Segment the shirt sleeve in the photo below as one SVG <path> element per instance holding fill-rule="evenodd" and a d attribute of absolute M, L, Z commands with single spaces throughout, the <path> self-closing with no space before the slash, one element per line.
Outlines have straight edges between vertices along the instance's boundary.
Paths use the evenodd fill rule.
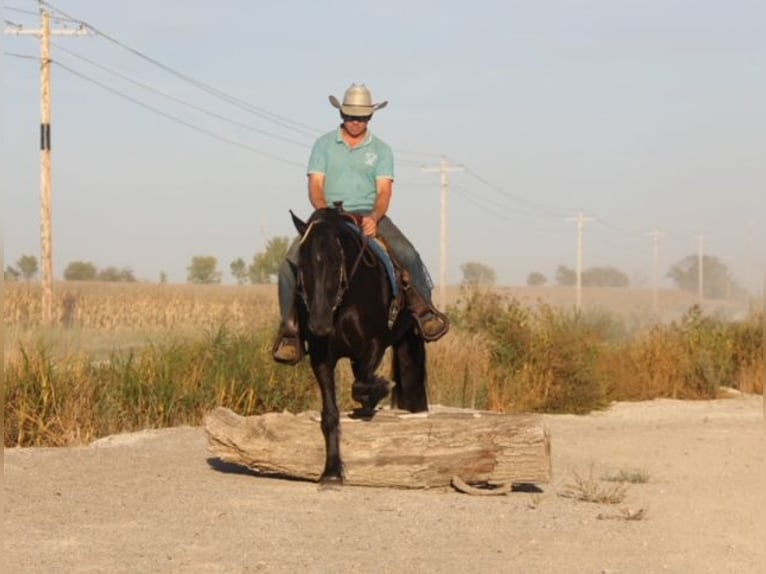
<path fill-rule="evenodd" d="M 316 173 L 326 174 L 327 158 L 324 152 L 324 147 L 322 144 L 322 139 L 318 139 L 314 144 L 310 156 L 307 170 L 307 174 Z"/>
<path fill-rule="evenodd" d="M 394 160 L 391 148 L 387 144 L 379 149 L 379 158 L 376 166 L 375 175 L 376 179 L 381 179 L 381 178 L 394 180 Z"/>

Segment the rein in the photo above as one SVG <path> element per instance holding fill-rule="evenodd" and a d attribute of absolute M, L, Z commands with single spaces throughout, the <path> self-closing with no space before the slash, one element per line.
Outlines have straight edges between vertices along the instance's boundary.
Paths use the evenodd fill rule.
<path fill-rule="evenodd" d="M 357 239 L 360 247 L 359 252 L 354 261 L 350 273 L 346 271 L 346 261 L 345 252 L 339 238 L 337 241 L 340 250 L 342 263 L 339 272 L 339 287 L 331 310 L 335 312 L 341 304 L 360 265 L 366 255 L 372 254 L 368 249 L 369 237 L 363 236 Z M 298 289 L 306 309 L 310 309 L 308 303 L 302 271 L 298 279 Z M 311 222 L 300 240 L 300 245 L 304 244 L 317 222 Z M 365 263 L 369 268 L 375 264 L 374 257 L 368 259 Z"/>

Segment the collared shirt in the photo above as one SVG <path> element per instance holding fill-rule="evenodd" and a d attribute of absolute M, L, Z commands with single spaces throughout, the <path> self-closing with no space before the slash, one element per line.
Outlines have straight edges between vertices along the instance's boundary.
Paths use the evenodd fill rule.
<path fill-rule="evenodd" d="M 308 174 L 319 173 L 325 175 L 324 190 L 325 198 L 329 207 L 336 202 L 343 202 L 343 208 L 348 211 L 369 212 L 373 209 L 377 196 L 377 178 L 394 179 L 394 165 L 392 149 L 387 144 L 375 136 L 368 130 L 365 141 L 353 149 L 342 139 L 341 127 L 318 138 L 312 149 L 307 170 Z"/>

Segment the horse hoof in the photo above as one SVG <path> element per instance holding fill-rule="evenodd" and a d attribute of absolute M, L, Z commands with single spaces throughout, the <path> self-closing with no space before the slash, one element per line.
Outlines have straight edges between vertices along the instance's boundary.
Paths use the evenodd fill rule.
<path fill-rule="evenodd" d="M 361 411 L 370 415 L 374 414 L 376 407 L 382 400 L 388 396 L 391 384 L 386 380 L 376 376 L 371 382 L 355 381 L 352 386 L 352 398 L 363 406 Z"/>
<path fill-rule="evenodd" d="M 377 412 L 374 408 L 370 409 L 365 407 L 361 407 L 359 408 L 353 409 L 349 416 L 351 419 L 369 421 L 373 419 Z"/>
<path fill-rule="evenodd" d="M 340 490 L 343 484 L 343 480 L 342 477 L 329 475 L 325 476 L 324 475 L 320 478 L 319 485 L 319 491 L 327 491 Z"/>

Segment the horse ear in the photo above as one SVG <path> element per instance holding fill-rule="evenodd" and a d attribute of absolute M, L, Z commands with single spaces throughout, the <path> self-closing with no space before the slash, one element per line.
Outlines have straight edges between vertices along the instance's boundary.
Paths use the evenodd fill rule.
<path fill-rule="evenodd" d="M 292 210 L 289 210 L 294 224 L 300 236 L 303 236 L 307 228 L 307 224 L 294 214 Z"/>

